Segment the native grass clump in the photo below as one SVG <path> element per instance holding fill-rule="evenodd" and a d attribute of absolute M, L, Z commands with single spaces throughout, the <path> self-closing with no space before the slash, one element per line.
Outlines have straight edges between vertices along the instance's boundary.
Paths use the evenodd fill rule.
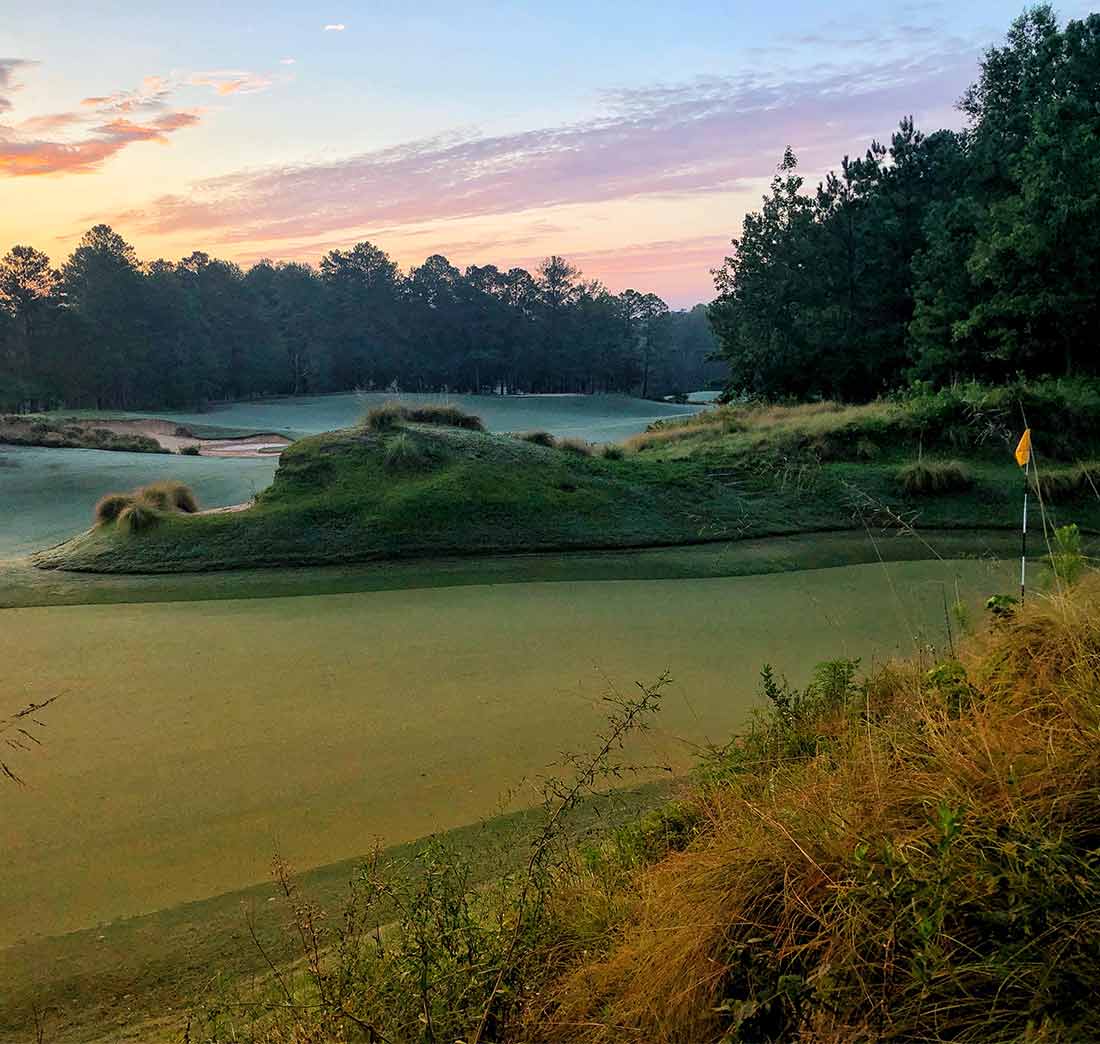
<path fill-rule="evenodd" d="M 902 466 L 897 470 L 896 477 L 897 482 L 902 491 L 911 496 L 926 496 L 965 491 L 973 486 L 974 480 L 970 470 L 961 462 L 953 460 L 942 461 L 924 459 Z"/>
<path fill-rule="evenodd" d="M 591 444 L 582 439 L 576 438 L 563 438 L 557 442 L 557 448 L 564 452 L 577 456 L 584 457 L 591 457 L 593 454 L 593 448 Z"/>
<path fill-rule="evenodd" d="M 391 431 L 407 423 L 427 424 L 458 428 L 481 432 L 486 431 L 482 420 L 454 405 L 425 403 L 419 404 L 408 404 L 397 402 L 387 402 L 368 411 L 363 423 L 370 430 L 380 432 Z"/>
<path fill-rule="evenodd" d="M 555 446 L 557 441 L 554 435 L 547 431 L 539 429 L 514 433 L 513 437 L 533 444 L 551 448 Z"/>
<path fill-rule="evenodd" d="M 189 486 L 176 480 L 164 480 L 141 487 L 128 493 L 109 493 L 100 498 L 94 509 L 94 524 L 99 527 L 115 524 L 123 533 L 132 534 L 144 532 L 154 528 L 163 516 L 174 514 L 193 514 L 199 511 L 199 502 Z"/>

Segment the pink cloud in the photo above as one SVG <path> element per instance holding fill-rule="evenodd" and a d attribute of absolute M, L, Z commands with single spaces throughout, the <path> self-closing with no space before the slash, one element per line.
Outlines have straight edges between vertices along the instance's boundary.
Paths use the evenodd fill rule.
<path fill-rule="evenodd" d="M 884 136 L 911 108 L 914 97 L 937 112 L 950 106 L 974 72 L 975 52 L 961 45 L 956 51 L 931 51 L 912 57 L 816 71 L 782 83 L 772 78 L 716 79 L 607 95 L 608 115 L 588 122 L 491 137 L 456 137 L 427 139 L 338 161 L 232 174 L 198 183 L 188 195 L 162 196 L 145 208 L 118 217 L 149 233 L 202 232 L 223 244 L 357 235 L 366 229 L 641 197 L 679 197 L 727 191 L 771 174 L 785 144 L 793 143 L 806 170 L 817 172 L 837 164 L 845 151 L 864 149 L 872 135 Z"/>

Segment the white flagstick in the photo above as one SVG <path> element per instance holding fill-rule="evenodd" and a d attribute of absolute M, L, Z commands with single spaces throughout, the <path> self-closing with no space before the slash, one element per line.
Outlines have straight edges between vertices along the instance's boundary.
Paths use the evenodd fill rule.
<path fill-rule="evenodd" d="M 1027 459 L 1025 465 L 1025 486 L 1023 504 L 1021 558 L 1020 597 L 1021 605 L 1024 601 L 1026 590 L 1026 565 L 1027 541 L 1028 483 L 1031 450 L 1029 445 Z"/>

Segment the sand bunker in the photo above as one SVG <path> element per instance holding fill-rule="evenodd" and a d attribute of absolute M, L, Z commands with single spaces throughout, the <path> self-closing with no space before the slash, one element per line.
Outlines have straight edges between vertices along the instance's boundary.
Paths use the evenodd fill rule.
<path fill-rule="evenodd" d="M 188 447 L 198 447 L 199 455 L 232 458 L 277 455 L 292 441 L 279 433 L 265 432 L 238 437 L 203 438 L 195 435 L 186 427 L 175 422 L 161 419 L 134 418 L 130 419 L 82 419 L 72 423 L 88 429 L 95 428 L 105 429 L 120 434 L 141 434 L 155 439 L 164 448 L 173 452 L 179 452 Z"/>

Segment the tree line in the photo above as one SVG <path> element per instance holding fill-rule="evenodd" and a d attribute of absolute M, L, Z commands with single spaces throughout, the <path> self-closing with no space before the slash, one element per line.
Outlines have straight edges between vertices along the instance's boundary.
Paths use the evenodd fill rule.
<path fill-rule="evenodd" d="M 686 393 L 724 375 L 725 366 L 706 361 L 717 347 L 703 304 L 689 311 L 672 311 L 658 296 L 630 290 L 615 295 L 557 255 L 546 259 L 536 272 L 474 265 L 462 271 L 438 254 L 404 274 L 382 250 L 368 242 L 327 253 L 318 266 L 262 261 L 247 270 L 197 251 L 180 261 L 140 262 L 133 247 L 107 225 L 89 230 L 59 270 L 32 246 L 14 246 L 0 261 L 0 408 L 22 410 L 54 408 L 147 409 L 192 406 L 206 401 L 362 389 L 469 392 L 630 392 L 650 397 Z"/>
<path fill-rule="evenodd" d="M 921 380 L 941 386 L 968 377 L 993 382 L 1044 375 L 1097 375 L 1100 366 L 1100 14 L 1060 26 L 1049 5 L 1030 9 L 1014 22 L 1004 44 L 986 51 L 979 77 L 958 103 L 967 120 L 964 130 L 922 134 L 907 117 L 886 146 L 874 141 L 863 157 L 845 160 L 811 193 L 805 191 L 793 151 L 788 147 L 760 211 L 748 215 L 731 257 L 715 273 L 718 296 L 709 309 L 736 390 L 768 396 L 823 396 L 862 401 Z"/>

